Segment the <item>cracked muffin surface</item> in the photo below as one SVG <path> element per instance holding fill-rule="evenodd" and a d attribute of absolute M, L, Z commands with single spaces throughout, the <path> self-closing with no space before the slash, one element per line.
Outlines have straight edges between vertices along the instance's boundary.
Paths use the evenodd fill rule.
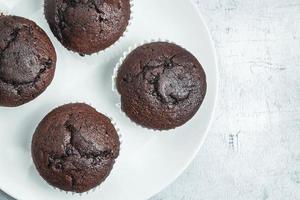
<path fill-rule="evenodd" d="M 55 50 L 50 40 L 44 31 L 32 21 L 21 17 L 0 15 L 0 106 L 5 106 L 12 107 L 19 106 L 32 100 L 44 91 L 48 87 L 52 80 L 55 72 L 56 58 Z"/>
<path fill-rule="evenodd" d="M 117 41 L 123 34 L 128 24 L 130 16 L 130 0 L 45 0 L 44 8 L 45 10 L 45 15 L 52 31 L 58 40 L 68 49 L 81 54 L 82 55 L 95 53 L 105 49 Z"/>
<path fill-rule="evenodd" d="M 129 118 L 138 124 L 151 129 L 164 130 L 172 129 L 182 125 L 193 117 L 202 103 L 206 93 L 206 75 L 201 65 L 195 57 L 186 50 L 177 45 L 165 42 L 155 42 L 140 46 L 131 52 L 124 61 L 118 71 L 116 83 L 117 89 L 121 96 L 121 108 L 126 113 Z"/>
<path fill-rule="evenodd" d="M 36 167 L 41 176 L 50 184 L 55 187 L 66 191 L 70 191 L 80 193 L 85 192 L 97 186 L 103 182 L 109 174 L 119 153 L 120 146 L 119 137 L 110 119 L 97 111 L 88 105 L 80 103 L 68 104 L 57 108 L 50 112 L 39 124 L 33 136 L 32 143 L 32 156 Z"/>

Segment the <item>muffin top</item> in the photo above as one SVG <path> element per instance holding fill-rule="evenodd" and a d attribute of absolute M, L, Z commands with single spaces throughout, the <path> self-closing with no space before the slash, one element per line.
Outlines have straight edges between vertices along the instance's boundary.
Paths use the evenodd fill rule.
<path fill-rule="evenodd" d="M 0 15 L 0 106 L 8 106 L 12 107 L 21 105 L 30 101 L 43 92 L 51 82 L 54 76 L 56 61 L 56 55 L 55 50 L 50 40 L 44 31 L 32 21 L 21 17 Z"/>
<path fill-rule="evenodd" d="M 85 192 L 99 185 L 108 176 L 119 153 L 120 144 L 118 135 L 116 130 L 112 124 L 109 118 L 98 112 L 93 108 L 85 104 L 77 103 L 75 104 L 69 104 L 56 108 L 51 112 L 40 122 L 33 136 L 32 143 L 32 156 L 36 167 L 41 176 L 51 185 L 60 189 L 80 193 Z"/>
<path fill-rule="evenodd" d="M 115 43 L 123 34 L 127 27 L 130 16 L 130 0 L 45 0 L 44 8 L 45 10 L 45 15 L 52 31 L 59 41 L 68 49 L 79 53 L 83 55 L 90 54 L 103 50 Z"/>
<path fill-rule="evenodd" d="M 121 96 L 121 102 L 122 110 L 126 113 L 129 118 L 138 124 L 151 129 L 164 130 L 172 129 L 182 125 L 192 118 L 199 108 L 206 94 L 206 75 L 201 65 L 193 55 L 186 50 L 177 45 L 165 42 L 155 42 L 141 46 L 137 48 L 129 54 L 121 66 L 118 72 L 116 81 L 117 89 Z"/>

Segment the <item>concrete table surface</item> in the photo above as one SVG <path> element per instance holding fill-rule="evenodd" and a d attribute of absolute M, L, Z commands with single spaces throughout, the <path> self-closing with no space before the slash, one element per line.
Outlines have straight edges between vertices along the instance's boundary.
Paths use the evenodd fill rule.
<path fill-rule="evenodd" d="M 196 158 L 187 170 L 174 183 L 159 194 L 155 196 L 150 200 L 287 200 L 300 200 L 300 0 L 194 0 L 205 18 L 216 46 L 219 61 L 220 81 L 219 98 L 214 122 L 204 145 Z M 12 200 L 6 196 L 2 194 L 0 200 Z"/>

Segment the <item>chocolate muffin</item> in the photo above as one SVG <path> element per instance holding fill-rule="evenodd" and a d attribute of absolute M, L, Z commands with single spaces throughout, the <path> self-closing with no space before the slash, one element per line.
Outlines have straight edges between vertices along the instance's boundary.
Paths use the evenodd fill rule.
<path fill-rule="evenodd" d="M 0 106 L 15 107 L 26 103 L 32 100 L 42 93 L 49 85 L 54 77 L 56 61 L 56 52 L 50 40 L 44 31 L 36 24 L 34 22 L 24 18 L 15 16 L 8 16 L 0 15 Z"/>
<path fill-rule="evenodd" d="M 46 116 L 39 124 L 33 136 L 32 143 L 32 155 L 34 163 L 40 175 L 50 184 L 55 187 L 66 191 L 70 191 L 80 193 L 85 192 L 97 186 L 106 179 L 113 167 L 115 160 L 119 154 L 120 144 L 118 135 L 116 130 L 112 124 L 109 118 L 98 112 L 93 108 L 85 104 L 79 103 L 61 106 L 55 109 Z"/>
<path fill-rule="evenodd" d="M 130 17 L 130 0 L 45 0 L 44 8 L 45 10 L 45 15 L 52 31 L 59 41 L 68 49 L 80 53 L 81 55 L 90 54 L 103 50 L 115 43 L 123 34 L 128 24 Z"/>
<path fill-rule="evenodd" d="M 163 42 L 155 42 L 140 46 L 130 53 L 120 67 L 116 79 L 117 89 L 121 96 L 121 104 L 122 110 L 126 113 L 129 118 L 138 124 L 150 129 L 163 130 L 173 129 L 184 124 L 193 117 L 201 105 L 206 93 L 206 75 L 201 65 L 193 55 L 186 50 L 174 44 Z"/>

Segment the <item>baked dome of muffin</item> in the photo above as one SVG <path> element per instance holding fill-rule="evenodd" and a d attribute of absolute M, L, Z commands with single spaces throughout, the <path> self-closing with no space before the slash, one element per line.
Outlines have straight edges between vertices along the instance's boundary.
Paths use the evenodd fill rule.
<path fill-rule="evenodd" d="M 0 15 L 0 106 L 16 107 L 26 103 L 32 100 L 42 93 L 50 84 L 54 76 L 56 61 L 56 52 L 50 40 L 44 31 L 32 21 L 21 17 Z"/>
<path fill-rule="evenodd" d="M 166 130 L 175 128 L 184 124 L 193 117 L 198 110 L 204 99 L 206 92 L 206 75 L 201 65 L 198 61 L 191 53 L 177 45 L 165 42 L 155 42 L 140 46 L 130 53 L 119 68 L 116 81 L 117 89 L 121 96 L 121 105 L 122 109 L 130 119 L 146 128 L 161 130 Z"/>
<path fill-rule="evenodd" d="M 46 18 L 54 35 L 67 49 L 80 53 L 82 55 L 95 53 L 105 49 L 117 41 L 123 34 L 128 24 L 130 17 L 130 0 L 45 0 L 44 9 Z"/>
<path fill-rule="evenodd" d="M 50 184 L 55 187 L 66 191 L 70 191 L 80 193 L 85 192 L 97 186 L 104 181 L 112 169 L 115 161 L 119 154 L 120 146 L 119 137 L 116 130 L 111 122 L 111 120 L 88 105 L 80 103 L 68 104 L 57 108 L 50 112 L 39 124 L 33 136 L 32 143 L 32 155 L 34 163 L 40 175 Z"/>

